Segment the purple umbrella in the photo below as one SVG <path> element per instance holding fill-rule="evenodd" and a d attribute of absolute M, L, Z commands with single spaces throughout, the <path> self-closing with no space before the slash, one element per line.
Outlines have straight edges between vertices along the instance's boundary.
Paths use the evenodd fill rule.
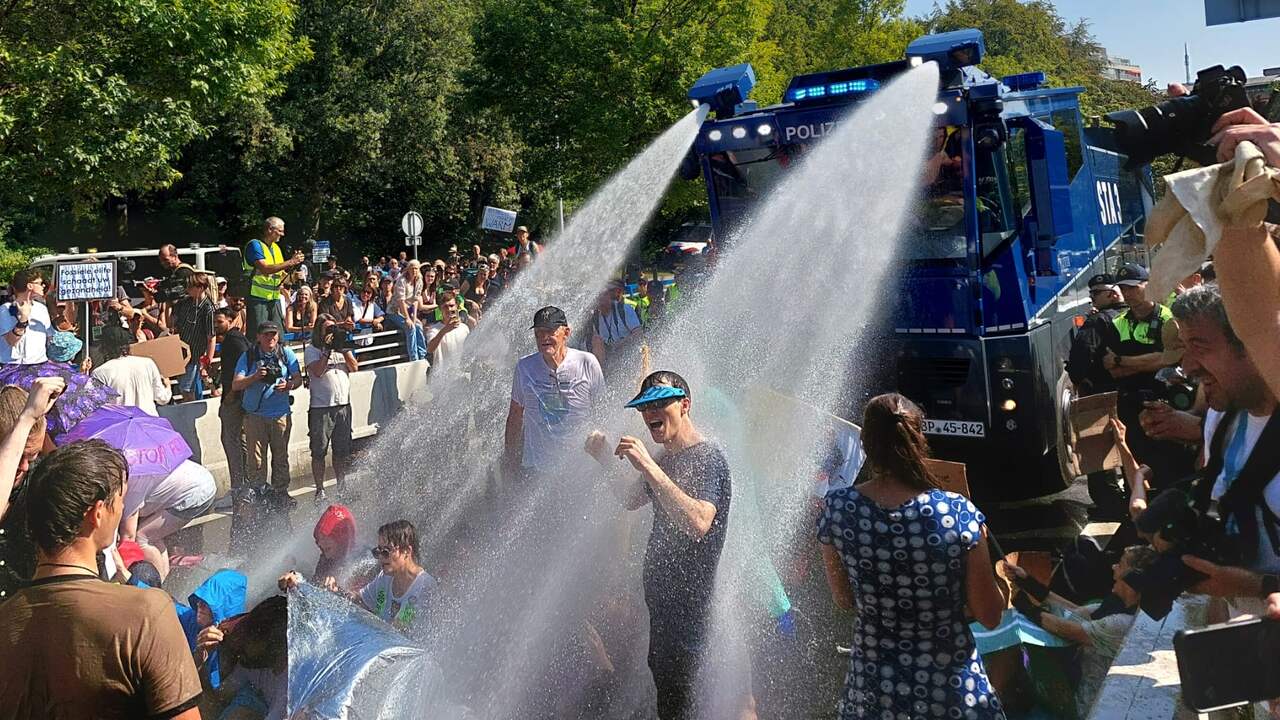
<path fill-rule="evenodd" d="M 193 454 L 185 439 L 175 430 L 167 419 L 151 416 L 134 406 L 104 405 L 91 413 L 68 432 L 54 439 L 56 445 L 65 445 L 75 441 L 97 438 L 120 450 L 126 458 L 132 475 L 167 475 Z"/>
<path fill-rule="evenodd" d="M 71 363 L 50 361 L 42 363 L 24 365 L 13 364 L 0 367 L 0 385 L 16 385 L 29 392 L 36 379 L 44 377 L 61 377 L 66 383 L 66 388 L 56 401 L 46 419 L 48 431 L 55 436 L 64 433 L 97 409 L 110 402 L 118 400 L 120 396 L 115 390 L 88 375 L 81 373 Z"/>

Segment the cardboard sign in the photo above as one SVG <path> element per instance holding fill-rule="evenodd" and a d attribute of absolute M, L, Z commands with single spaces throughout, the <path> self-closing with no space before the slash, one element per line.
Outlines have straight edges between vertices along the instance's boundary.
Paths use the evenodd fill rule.
<path fill-rule="evenodd" d="M 932 472 L 939 485 L 940 489 L 957 493 L 967 498 L 971 498 L 967 478 L 966 466 L 962 463 L 933 459 L 926 459 L 925 463 Z"/>
<path fill-rule="evenodd" d="M 114 297 L 118 286 L 116 264 L 115 260 L 85 262 L 61 263 L 56 266 L 55 276 L 57 298 L 61 301 L 77 301 L 110 299 Z"/>
<path fill-rule="evenodd" d="M 1072 401 L 1069 414 L 1075 459 L 1079 472 L 1083 474 L 1114 469 L 1121 466 L 1121 460 L 1109 422 L 1117 413 L 1116 405 L 1117 392 L 1110 392 L 1076 399 Z"/>
<path fill-rule="evenodd" d="M 177 377 L 183 374 L 192 356 L 190 348 L 177 335 L 170 335 L 130 345 L 130 354 L 134 356 L 149 357 L 156 363 L 162 376 L 170 378 Z"/>
<path fill-rule="evenodd" d="M 505 233 L 509 233 L 514 230 L 517 212 L 494 207 L 485 206 L 481 226 L 482 229 Z"/>

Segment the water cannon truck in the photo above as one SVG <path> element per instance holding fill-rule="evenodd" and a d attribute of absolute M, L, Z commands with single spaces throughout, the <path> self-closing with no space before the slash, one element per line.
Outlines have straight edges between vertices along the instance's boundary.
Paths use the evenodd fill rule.
<path fill-rule="evenodd" d="M 1044 74 L 1036 71 L 996 79 L 976 67 L 986 51 L 981 31 L 968 29 L 921 37 L 909 44 L 901 61 L 798 76 L 791 80 L 779 105 L 761 108 L 747 98 L 755 76 L 748 63 L 709 71 L 691 88 L 688 97 L 715 112 L 702 126 L 684 170 L 685 178 L 704 177 L 716 242 L 732 244 L 734 232 L 786 172 L 792 161 L 817 144 L 850 110 L 896 76 L 923 62 L 937 62 L 940 74 L 935 126 L 923 174 L 920 203 L 900 241 L 900 266 L 892 271 L 901 284 L 895 305 L 878 320 L 891 359 L 870 391 L 897 390 L 917 402 L 927 414 L 926 430 L 936 457 L 965 463 L 975 497 L 999 501 L 1039 497 L 1062 489 L 1076 477 L 1068 414 L 1073 389 L 1063 369 L 1074 330 L 1091 308 L 1086 279 L 1138 253 L 1145 214 L 1154 202 L 1149 166 L 1128 167 L 1112 128 L 1082 123 L 1078 87 L 1046 88 Z"/>

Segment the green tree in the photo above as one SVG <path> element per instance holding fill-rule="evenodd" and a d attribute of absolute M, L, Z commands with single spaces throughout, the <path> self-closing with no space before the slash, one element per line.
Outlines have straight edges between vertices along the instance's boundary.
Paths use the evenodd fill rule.
<path fill-rule="evenodd" d="M 478 222 L 479 206 L 489 197 L 511 200 L 513 157 L 521 143 L 501 115 L 466 106 L 460 75 L 470 66 L 473 6 L 448 0 L 304 0 L 299 7 L 296 29 L 308 42 L 314 55 L 286 76 L 287 87 L 266 118 L 251 118 L 226 130 L 195 154 L 190 183 L 177 188 L 189 214 L 203 222 L 221 222 L 224 233 L 237 235 L 254 226 L 266 215 L 280 215 L 289 223 L 291 237 L 354 241 L 372 251 L 396 240 L 398 219 L 410 207 L 425 217 L 428 240 L 457 239 Z"/>
<path fill-rule="evenodd" d="M 207 134 L 229 112 L 241 106 L 260 106 L 279 90 L 279 76 L 307 52 L 292 36 L 293 6 L 288 0 L 146 0 L 11 0 L 0 13 L 0 236 L 28 237 L 51 216 L 69 210 L 81 217 L 92 217 L 109 197 L 167 187 L 180 177 L 176 164 L 186 144 Z"/>
<path fill-rule="evenodd" d="M 1052 87 L 1079 86 L 1086 88 L 1081 97 L 1081 110 L 1087 116 L 1096 116 L 1119 109 L 1147 105 L 1158 98 L 1155 87 L 1101 77 L 1105 52 L 1092 35 L 1086 20 L 1069 23 L 1059 15 L 1053 3 L 1046 0 L 949 0 L 943 5 L 935 5 L 934 10 L 921 21 L 929 33 L 977 27 L 983 31 L 987 52 L 980 66 L 995 77 L 1041 70 Z"/>

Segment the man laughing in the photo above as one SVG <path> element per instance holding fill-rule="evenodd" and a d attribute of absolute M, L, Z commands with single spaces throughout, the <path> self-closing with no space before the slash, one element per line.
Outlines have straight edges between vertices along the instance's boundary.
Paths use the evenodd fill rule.
<path fill-rule="evenodd" d="M 626 405 L 639 411 L 652 439 L 664 448 L 656 461 L 639 438 L 623 436 L 611 454 L 630 463 L 641 475 L 618 487 L 630 511 L 653 501 L 653 526 L 646 551 L 644 567 L 644 590 L 650 614 L 649 662 L 657 690 L 659 717 L 664 720 L 692 717 L 693 686 L 701 652 L 708 638 L 716 569 L 725 540 L 731 494 L 730 467 L 721 449 L 701 434 L 690 417 L 691 395 L 687 382 L 675 372 L 658 371 L 645 378 L 639 394 Z M 603 465 L 609 466 L 609 443 L 603 434 L 595 431 L 587 438 L 586 450 Z"/>

